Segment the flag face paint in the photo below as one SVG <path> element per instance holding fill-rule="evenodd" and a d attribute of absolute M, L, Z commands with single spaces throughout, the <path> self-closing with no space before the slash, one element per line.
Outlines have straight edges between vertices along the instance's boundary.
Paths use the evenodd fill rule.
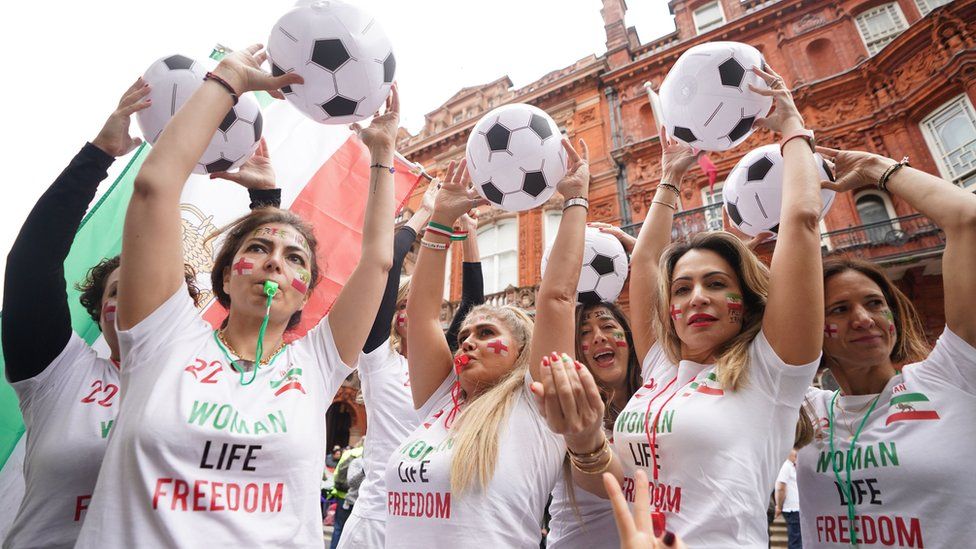
<path fill-rule="evenodd" d="M 491 341 L 487 345 L 488 348 L 498 355 L 504 356 L 508 356 L 509 352 L 509 348 L 502 339 L 496 339 Z"/>
<path fill-rule="evenodd" d="M 309 284 L 311 277 L 309 271 L 301 268 L 296 268 L 296 277 L 292 279 L 291 287 L 303 294 L 307 293 Z"/>
<path fill-rule="evenodd" d="M 232 273 L 239 276 L 244 275 L 249 275 L 253 274 L 254 263 L 250 260 L 248 258 L 242 257 L 233 265 L 232 269 Z"/>
<path fill-rule="evenodd" d="M 670 312 L 671 318 L 675 321 L 682 319 L 683 315 L 681 308 L 677 307 L 676 305 L 672 304 Z"/>
<path fill-rule="evenodd" d="M 397 314 L 396 322 L 396 326 L 406 328 L 407 326 L 407 316 L 405 312 L 406 311 L 402 311 Z"/>
<path fill-rule="evenodd" d="M 612 334 L 614 341 L 616 347 L 627 347 L 626 335 L 621 331 L 614 331 Z"/>
<path fill-rule="evenodd" d="M 889 322 L 887 330 L 890 335 L 894 335 L 896 330 L 893 314 L 890 310 L 884 310 L 883 313 L 884 318 Z"/>
<path fill-rule="evenodd" d="M 726 293 L 726 301 L 729 313 L 730 322 L 735 323 L 741 323 L 742 321 L 743 306 L 742 295 L 735 293 Z"/>
<path fill-rule="evenodd" d="M 297 245 L 307 252 L 311 252 L 306 240 L 301 234 L 296 231 L 291 231 L 274 227 L 268 227 L 264 226 L 254 230 L 251 236 L 265 238 L 269 237 L 281 240 L 287 243 Z"/>
<path fill-rule="evenodd" d="M 105 302 L 103 306 L 102 317 L 106 322 L 113 323 L 115 322 L 116 314 L 116 307 L 115 303 L 111 302 Z"/>
<path fill-rule="evenodd" d="M 837 324 L 832 323 L 828 324 L 825 324 L 824 329 L 824 333 L 827 338 L 835 339 L 839 337 L 838 331 L 839 332 Z"/>
<path fill-rule="evenodd" d="M 581 350 L 585 352 L 589 350 L 589 345 L 585 343 L 582 343 L 581 346 Z"/>
<path fill-rule="evenodd" d="M 615 320 L 612 314 L 610 314 L 607 310 L 603 309 L 598 310 L 589 312 L 583 315 L 583 322 L 595 319 L 600 319 Z"/>

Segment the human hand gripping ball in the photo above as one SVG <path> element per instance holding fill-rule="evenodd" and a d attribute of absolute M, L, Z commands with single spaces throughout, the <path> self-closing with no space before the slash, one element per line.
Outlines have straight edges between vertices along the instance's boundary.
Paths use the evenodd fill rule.
<path fill-rule="evenodd" d="M 662 143 L 662 182 L 677 185 L 683 178 L 687 172 L 696 162 L 702 152 L 679 140 L 668 135 L 663 125 L 660 132 L 664 139 Z"/>
<path fill-rule="evenodd" d="M 384 152 L 391 153 L 395 148 L 396 137 L 399 126 L 399 119 L 400 105 L 397 85 L 394 83 L 386 100 L 384 111 L 375 113 L 368 127 L 363 128 L 359 123 L 350 124 L 350 129 L 356 133 L 372 153 Z"/>
<path fill-rule="evenodd" d="M 845 151 L 818 146 L 817 150 L 831 166 L 835 176 L 835 182 L 825 181 L 821 182 L 821 187 L 838 192 L 848 192 L 868 185 L 875 186 L 888 168 L 897 163 L 895 160 L 871 153 L 860 151 Z"/>
<path fill-rule="evenodd" d="M 261 44 L 254 44 L 244 49 L 235 51 L 224 57 L 212 72 L 227 82 L 238 95 L 251 91 L 265 91 L 277 99 L 285 99 L 280 88 L 296 84 L 303 84 L 304 80 L 297 73 L 291 72 L 275 77 L 260 67 L 267 59 L 267 52 Z"/>
<path fill-rule="evenodd" d="M 590 177 L 589 166 L 589 154 L 587 145 L 583 139 L 579 140 L 582 156 L 573 148 L 568 139 L 562 138 L 562 145 L 568 156 L 567 174 L 556 184 L 557 191 L 566 199 L 577 197 L 587 198 Z"/>
<path fill-rule="evenodd" d="M 643 470 L 637 470 L 634 477 L 634 502 L 632 512 L 629 507 L 619 484 L 613 475 L 605 472 L 602 479 L 612 505 L 615 519 L 621 543 L 621 549 L 661 549 L 665 548 L 686 549 L 686 545 L 671 532 L 654 532 L 650 508 L 650 498 L 648 480 Z"/>
<path fill-rule="evenodd" d="M 488 203 L 471 186 L 471 181 L 466 169 L 466 159 L 459 163 L 451 162 L 448 167 L 447 172 L 435 199 L 434 210 L 432 219 L 451 227 L 459 217 L 476 207 Z"/>
<path fill-rule="evenodd" d="M 210 174 L 210 179 L 225 179 L 236 183 L 249 190 L 276 189 L 276 180 L 266 142 L 263 138 L 259 142 L 258 147 L 253 155 L 235 172 L 217 172 Z"/>
<path fill-rule="evenodd" d="M 588 222 L 586 226 L 598 229 L 600 232 L 609 234 L 615 237 L 620 242 L 627 254 L 632 254 L 632 253 L 637 241 L 633 236 L 625 232 L 619 227 L 603 222 Z"/>
<path fill-rule="evenodd" d="M 805 123 L 795 104 L 791 93 L 784 80 L 767 65 L 766 71 L 754 66 L 751 70 L 763 79 L 768 85 L 769 89 L 760 88 L 749 84 L 749 89 L 758 94 L 773 98 L 773 109 L 769 115 L 755 121 L 755 127 L 763 127 L 779 133 L 784 134 L 804 128 Z"/>
<path fill-rule="evenodd" d="M 129 134 L 130 118 L 132 114 L 147 108 L 151 105 L 151 100 L 147 97 L 151 90 L 148 84 L 140 77 L 128 88 L 121 98 L 117 107 L 108 118 L 99 133 L 91 143 L 107 154 L 114 157 L 124 156 L 136 148 L 142 143 L 142 139 L 138 137 L 133 137 Z"/>
<path fill-rule="evenodd" d="M 533 382 L 530 387 L 540 411 L 552 432 L 563 435 L 569 448 L 578 453 L 587 453 L 599 448 L 604 441 L 603 422 L 605 407 L 596 383 L 588 369 L 565 353 L 560 355 L 554 352 L 542 359 L 541 382 Z"/>

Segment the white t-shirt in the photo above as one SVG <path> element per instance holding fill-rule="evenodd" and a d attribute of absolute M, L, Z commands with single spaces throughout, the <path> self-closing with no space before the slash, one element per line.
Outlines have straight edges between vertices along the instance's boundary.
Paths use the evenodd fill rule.
<path fill-rule="evenodd" d="M 541 524 L 547 499 L 561 473 L 561 467 L 566 450 L 563 438 L 552 433 L 538 411 L 528 389 L 532 377 L 526 372 L 525 381 L 513 403 L 507 419 L 499 430 L 498 452 L 495 473 L 486 490 L 475 487 L 455 498 L 450 486 L 450 471 L 453 455 L 453 439 L 445 424 L 452 406 L 450 391 L 456 376 L 450 374 L 418 412 L 425 419 L 392 454 L 386 469 L 387 501 L 387 546 L 401 548 L 523 548 L 538 547 L 541 536 Z"/>
<path fill-rule="evenodd" d="M 199 547 L 256 546 L 323 547 L 319 487 L 325 454 L 325 413 L 340 385 L 353 370 L 342 363 L 332 337 L 327 317 L 310 333 L 285 348 L 270 365 L 259 368 L 255 380 L 245 387 L 227 360 L 210 327 L 198 314 L 184 286 L 132 330 L 118 332 L 123 359 L 121 380 L 123 399 L 90 508 L 77 547 Z"/>
<path fill-rule="evenodd" d="M 363 397 L 369 422 L 364 451 L 366 478 L 359 489 L 359 496 L 352 514 L 372 519 L 386 520 L 386 508 L 387 492 L 384 475 L 389 458 L 398 445 L 420 424 L 420 418 L 414 408 L 409 382 L 408 360 L 392 349 L 387 341 L 369 353 L 360 355 L 359 372 Z"/>
<path fill-rule="evenodd" d="M 36 547 L 73 547 L 90 504 L 109 436 L 119 408 L 119 369 L 109 360 L 100 357 L 76 334 L 72 333 L 66 346 L 54 361 L 36 376 L 12 384 L 19 398 L 26 428 L 26 451 L 24 465 L 25 493 L 15 520 L 4 543 L 3 548 Z"/>
<path fill-rule="evenodd" d="M 797 489 L 796 474 L 796 465 L 792 462 L 788 460 L 783 463 L 776 480 L 778 490 L 778 484 L 781 483 L 785 484 L 785 496 L 781 507 L 782 512 L 794 512 L 799 511 L 799 501 Z"/>
<path fill-rule="evenodd" d="M 614 423 L 614 446 L 625 470 L 624 493 L 629 501 L 633 501 L 633 471 L 642 468 L 652 483 L 654 456 L 645 427 L 645 414 L 652 399 L 649 424 L 664 405 L 658 422 L 656 440 L 660 483 L 652 495 L 652 506 L 657 505 L 666 515 L 666 529 L 676 532 L 691 547 L 768 547 L 766 511 L 776 474 L 793 444 L 800 403 L 815 374 L 820 359 L 803 366 L 790 366 L 779 359 L 761 331 L 750 345 L 748 378 L 744 386 L 733 392 L 723 390 L 715 378 L 715 367 L 682 360 L 676 368 L 666 357 L 659 343 L 653 346 L 643 363 L 643 385 Z"/>
<path fill-rule="evenodd" d="M 846 484 L 845 460 L 850 458 L 852 490 L 856 513 L 855 521 L 860 547 L 973 547 L 973 518 L 976 514 L 976 475 L 972 471 L 971 457 L 976 455 L 976 432 L 972 423 L 976 415 L 976 349 L 946 328 L 927 359 L 904 367 L 878 395 L 838 396 L 835 404 L 834 453 L 830 454 L 828 409 L 834 392 L 812 389 L 807 393 L 816 415 L 818 427 L 814 442 L 801 450 L 797 462 L 802 534 L 805 547 L 849 548 L 850 528 L 846 502 L 834 476 L 834 466 Z M 855 451 L 850 452 L 850 435 L 856 431 L 875 397 L 879 398 L 859 437 Z"/>
<path fill-rule="evenodd" d="M 609 500 L 595 495 L 577 486 L 573 487 L 578 513 L 572 507 L 566 487 L 566 483 L 560 475 L 552 494 L 552 500 L 550 504 L 550 521 L 546 547 L 550 549 L 594 549 L 602 547 L 618 547 L 620 542 L 611 504 Z M 612 442 L 612 432 L 607 432 L 607 437 Z"/>

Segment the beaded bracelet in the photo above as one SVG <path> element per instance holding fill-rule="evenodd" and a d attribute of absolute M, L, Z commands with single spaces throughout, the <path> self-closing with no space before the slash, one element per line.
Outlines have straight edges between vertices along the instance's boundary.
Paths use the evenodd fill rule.
<path fill-rule="evenodd" d="M 897 171 L 906 166 L 910 166 L 909 158 L 906 154 L 901 161 L 888 167 L 882 175 L 877 184 L 878 189 L 883 191 L 888 192 L 887 185 L 889 180 Z"/>
<path fill-rule="evenodd" d="M 219 76 L 211 72 L 207 72 L 204 78 L 204 81 L 211 80 L 215 82 L 225 89 L 230 95 L 233 101 L 233 105 L 237 105 L 238 101 L 238 96 L 236 92 L 230 84 L 225 80 Z"/>

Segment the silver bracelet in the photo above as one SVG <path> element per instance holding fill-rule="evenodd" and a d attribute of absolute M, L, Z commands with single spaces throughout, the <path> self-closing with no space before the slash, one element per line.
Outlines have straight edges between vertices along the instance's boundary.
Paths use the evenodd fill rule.
<path fill-rule="evenodd" d="M 564 212 L 568 208 L 574 206 L 583 206 L 588 212 L 589 204 L 588 199 L 581 197 L 574 197 L 566 200 L 563 205 Z"/>

